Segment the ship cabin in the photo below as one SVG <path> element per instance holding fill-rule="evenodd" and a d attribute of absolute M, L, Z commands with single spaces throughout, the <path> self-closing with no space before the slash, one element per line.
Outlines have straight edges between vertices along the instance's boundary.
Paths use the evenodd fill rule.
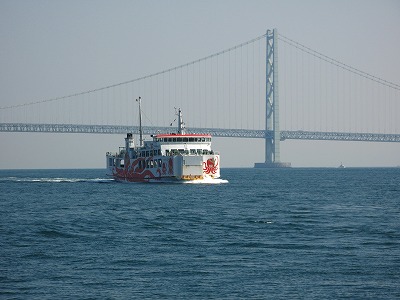
<path fill-rule="evenodd" d="M 171 134 L 160 134 L 152 136 L 153 140 L 151 141 L 144 141 L 143 147 L 137 148 L 136 153 L 138 157 L 165 156 L 188 155 L 206 155 L 215 154 L 211 148 L 211 135 L 205 134 L 177 134 L 173 133 Z"/>
<path fill-rule="evenodd" d="M 164 134 L 152 135 L 153 141 L 143 141 L 143 146 L 135 146 L 135 145 L 132 133 L 128 133 L 125 139 L 125 147 L 120 147 L 119 152 L 114 155 L 109 152 L 107 153 L 108 159 L 108 166 L 116 166 L 123 167 L 127 154 L 130 159 L 145 158 L 157 156 L 184 156 L 209 155 L 218 154 L 211 149 L 211 135 L 207 134 L 177 134 L 173 133 L 169 134 Z"/>

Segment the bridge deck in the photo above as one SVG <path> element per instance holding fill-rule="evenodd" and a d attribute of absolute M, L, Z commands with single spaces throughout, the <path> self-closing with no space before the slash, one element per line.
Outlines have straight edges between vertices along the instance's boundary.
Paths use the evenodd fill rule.
<path fill-rule="evenodd" d="M 128 132 L 135 134 L 139 134 L 139 126 L 103 125 L 87 125 L 65 124 L 34 124 L 12 123 L 0 123 L 0 132 L 30 132 L 53 133 L 79 133 L 102 134 L 124 134 Z M 382 142 L 400 142 L 400 134 L 359 133 L 331 132 L 292 131 L 280 131 L 281 141 L 290 139 L 305 140 L 324 140 L 347 141 Z M 186 130 L 191 133 L 208 133 L 215 137 L 259 138 L 264 138 L 272 136 L 272 132 L 263 130 L 232 129 L 212 128 L 190 128 Z M 145 126 L 143 129 L 145 135 L 155 134 L 161 132 L 174 132 L 174 128 L 170 127 L 155 127 Z"/>

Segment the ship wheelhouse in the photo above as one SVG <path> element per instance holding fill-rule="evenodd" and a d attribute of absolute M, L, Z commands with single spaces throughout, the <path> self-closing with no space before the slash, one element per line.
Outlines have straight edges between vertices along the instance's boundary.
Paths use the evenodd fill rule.
<path fill-rule="evenodd" d="M 156 148 L 160 147 L 161 155 L 167 156 L 180 155 L 205 155 L 214 154 L 214 152 L 211 148 L 211 135 L 205 134 L 161 134 L 153 136 L 152 146 Z"/>

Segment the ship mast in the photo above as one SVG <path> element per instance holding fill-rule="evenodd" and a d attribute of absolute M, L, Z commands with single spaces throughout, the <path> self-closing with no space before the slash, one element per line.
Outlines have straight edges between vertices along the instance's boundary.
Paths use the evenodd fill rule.
<path fill-rule="evenodd" d="M 140 136 L 139 141 L 139 146 L 142 147 L 143 145 L 143 137 L 142 124 L 142 120 L 141 103 L 141 97 L 139 97 L 139 98 L 135 100 L 138 102 L 139 106 L 139 138 Z"/>
<path fill-rule="evenodd" d="M 178 114 L 178 134 L 185 134 L 185 123 L 183 121 L 182 112 L 180 108 L 179 107 Z"/>

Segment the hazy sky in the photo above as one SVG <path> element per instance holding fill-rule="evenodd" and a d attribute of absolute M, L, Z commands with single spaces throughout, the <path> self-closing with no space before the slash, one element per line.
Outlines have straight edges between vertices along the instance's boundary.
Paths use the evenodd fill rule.
<path fill-rule="evenodd" d="M 268 29 L 278 28 L 279 32 L 316 50 L 371 74 L 399 84 L 400 80 L 400 0 L 364 1 L 217 1 L 73 1 L 28 1 L 0 0 L 0 107 L 57 97 L 125 81 L 172 67 L 209 55 L 261 35 Z M 0 168 L 101 168 L 105 166 L 105 151 L 113 151 L 123 144 L 123 135 L 0 133 Z M 281 159 L 299 167 L 336 167 L 342 162 L 348 166 L 400 166 L 400 143 L 323 142 L 319 141 L 283 141 L 281 145 Z M 219 138 L 214 140 L 214 149 L 221 151 L 223 167 L 252 167 L 253 163 L 264 161 L 264 140 Z M 238 157 L 236 152 L 231 149 L 248 149 L 245 156 Z"/>

